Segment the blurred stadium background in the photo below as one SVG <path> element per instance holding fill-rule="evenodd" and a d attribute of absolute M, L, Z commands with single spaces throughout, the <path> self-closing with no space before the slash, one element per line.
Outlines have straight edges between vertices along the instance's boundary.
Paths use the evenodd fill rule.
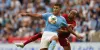
<path fill-rule="evenodd" d="M 81 40 L 76 39 L 76 37 L 72 35 L 70 35 L 69 39 L 71 43 L 72 50 L 100 50 L 100 0 L 0 0 L 0 50 L 37 50 L 39 49 L 39 45 L 40 39 L 36 40 L 37 41 L 30 43 L 32 44 L 29 44 L 23 49 L 16 47 L 14 43 L 19 42 L 23 42 L 30 38 L 32 36 L 42 31 L 43 31 L 44 27 L 44 21 L 40 19 L 33 19 L 29 17 L 25 16 L 21 16 L 20 13 L 24 12 L 33 13 L 42 13 L 40 14 L 47 12 L 52 12 L 52 8 L 55 2 L 56 3 L 60 3 L 62 4 L 62 8 L 61 13 L 69 13 L 70 10 L 74 9 L 78 11 L 78 16 L 77 14 L 76 21 L 77 25 L 74 29 L 76 33 L 80 34 L 85 37 Z M 55 50 L 63 50 L 62 47 L 58 46 L 60 45 L 58 43 Z"/>

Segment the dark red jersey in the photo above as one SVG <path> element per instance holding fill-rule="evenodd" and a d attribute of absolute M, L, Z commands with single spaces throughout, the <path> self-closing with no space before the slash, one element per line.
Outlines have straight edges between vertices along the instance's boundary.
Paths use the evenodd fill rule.
<path fill-rule="evenodd" d="M 63 14 L 62 16 L 65 18 L 67 23 L 72 25 L 73 29 L 76 25 L 76 24 L 75 20 L 71 21 L 68 20 L 68 14 Z"/>
<path fill-rule="evenodd" d="M 68 16 L 68 14 L 63 14 L 62 16 L 65 18 L 67 23 L 72 25 L 72 30 L 76 25 L 76 24 L 75 20 L 71 21 L 69 21 Z M 62 37 L 63 38 L 67 38 L 70 34 L 70 32 L 61 32 L 63 33 L 59 33 L 60 39 Z M 68 31 L 68 28 L 64 27 L 61 28 L 65 30 Z"/>

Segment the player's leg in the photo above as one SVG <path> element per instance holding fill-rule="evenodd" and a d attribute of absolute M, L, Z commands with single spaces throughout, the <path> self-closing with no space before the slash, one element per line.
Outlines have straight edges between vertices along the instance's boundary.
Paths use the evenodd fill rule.
<path fill-rule="evenodd" d="M 60 38 L 58 39 L 60 44 L 64 49 L 65 50 L 71 50 L 70 44 L 69 41 L 64 38 Z"/>
<path fill-rule="evenodd" d="M 65 50 L 71 50 L 70 44 L 68 40 L 63 37 L 64 38 L 58 38 L 60 39 L 54 37 L 52 38 L 53 40 L 49 46 L 49 50 L 54 50 L 54 49 L 56 45 L 56 41 L 53 41 L 58 39 L 60 44 L 64 49 Z"/>
<path fill-rule="evenodd" d="M 25 45 L 33 41 L 37 40 L 37 39 L 42 37 L 42 33 L 39 33 L 35 35 L 30 38 L 30 39 L 25 42 L 24 41 L 24 45 Z"/>
<path fill-rule="evenodd" d="M 44 32 L 41 39 L 40 48 L 40 50 L 48 50 L 48 47 L 49 43 L 50 43 L 48 39 L 46 39 L 46 35 L 45 37 Z"/>
<path fill-rule="evenodd" d="M 40 50 L 48 50 L 48 48 L 50 44 L 51 41 L 55 40 L 55 42 L 57 37 L 58 39 L 57 33 L 51 32 L 44 32 L 42 36 L 40 47 Z"/>
<path fill-rule="evenodd" d="M 67 40 L 65 41 L 67 41 L 67 45 L 62 47 L 65 49 L 63 50 L 71 50 L 70 42 Z"/>
<path fill-rule="evenodd" d="M 59 40 L 59 42 L 60 42 L 61 46 L 64 48 L 64 50 L 71 50 L 70 44 L 69 42 L 68 39 L 64 39 L 69 36 L 69 34 L 66 35 L 66 34 L 63 34 L 58 37 L 61 37 L 61 38 L 58 39 L 57 37 L 54 36 L 54 37 L 52 38 L 53 40 Z M 56 46 L 56 41 L 52 41 L 52 43 L 50 44 L 49 48 L 50 47 L 49 50 L 54 50 L 54 47 Z M 65 36 L 62 36 L 62 35 L 65 35 Z M 62 36 L 62 37 L 61 36 Z"/>
<path fill-rule="evenodd" d="M 48 50 L 54 50 L 56 45 L 56 41 L 54 39 L 50 44 Z"/>
<path fill-rule="evenodd" d="M 23 43 L 19 44 L 16 44 L 17 46 L 22 48 L 27 44 L 33 41 L 37 40 L 37 39 L 42 37 L 42 33 L 39 33 L 33 36 L 29 39 Z"/>
<path fill-rule="evenodd" d="M 58 40 L 57 36 L 53 36 L 50 40 L 50 41 L 45 40 L 44 43 L 48 43 L 47 42 L 49 43 L 46 45 L 50 47 L 39 49 L 42 50 L 54 50 L 54 47 L 55 49 L 57 38 Z"/>
<path fill-rule="evenodd" d="M 54 50 L 56 45 L 56 41 L 54 39 L 50 44 L 48 48 L 48 50 Z M 47 50 L 47 48 L 43 48 L 45 49 L 40 49 L 43 50 Z"/>
<path fill-rule="evenodd" d="M 66 39 L 64 39 L 70 35 L 70 33 L 65 34 L 67 33 L 65 33 L 61 34 L 63 33 L 59 34 L 59 36 L 58 37 L 61 37 L 59 40 L 61 44 L 62 47 L 63 45 L 64 50 L 71 50 L 69 41 Z M 55 40 L 57 40 L 55 41 L 54 42 L 53 40 L 49 46 L 49 50 L 54 50 L 55 46 L 56 46 L 56 42 L 58 40 L 58 38 L 56 37 L 55 36 L 51 39 Z M 63 42 L 64 42 L 64 43 L 63 44 Z"/>
<path fill-rule="evenodd" d="M 58 40 L 58 36 L 54 36 L 51 38 L 51 42 L 49 46 L 48 50 L 54 50 L 56 45 L 56 43 Z"/>
<path fill-rule="evenodd" d="M 70 32 L 61 32 L 63 33 L 59 33 L 58 36 L 59 37 L 58 40 L 60 44 L 64 49 L 65 50 L 71 50 L 70 44 L 68 40 L 65 38 L 68 38 L 70 34 Z"/>

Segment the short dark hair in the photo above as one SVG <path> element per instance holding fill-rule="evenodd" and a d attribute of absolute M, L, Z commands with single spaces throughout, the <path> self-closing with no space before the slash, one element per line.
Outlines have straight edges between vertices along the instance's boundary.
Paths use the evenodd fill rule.
<path fill-rule="evenodd" d="M 53 6 L 59 6 L 61 9 L 62 5 L 59 3 L 57 3 Z"/>

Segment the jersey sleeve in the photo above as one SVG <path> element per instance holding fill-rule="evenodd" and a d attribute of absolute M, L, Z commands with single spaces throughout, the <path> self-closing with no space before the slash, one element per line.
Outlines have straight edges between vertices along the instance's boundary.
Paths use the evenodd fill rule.
<path fill-rule="evenodd" d="M 68 15 L 68 14 L 62 14 L 62 15 L 67 21 Z"/>
<path fill-rule="evenodd" d="M 62 26 L 63 26 L 67 27 L 68 25 L 66 20 L 65 19 L 64 17 L 62 21 Z"/>
<path fill-rule="evenodd" d="M 48 18 L 49 13 L 44 13 L 43 15 L 42 13 L 42 18 L 46 21 Z"/>

